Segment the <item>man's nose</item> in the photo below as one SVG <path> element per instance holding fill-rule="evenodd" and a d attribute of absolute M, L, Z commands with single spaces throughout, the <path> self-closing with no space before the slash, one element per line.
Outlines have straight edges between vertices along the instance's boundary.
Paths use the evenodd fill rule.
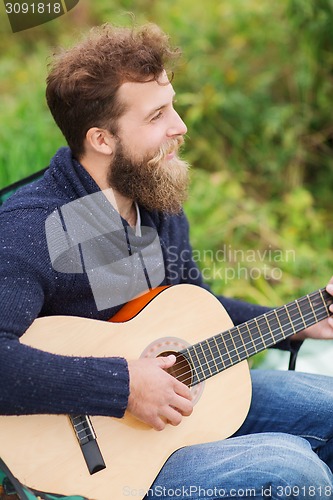
<path fill-rule="evenodd" d="M 168 129 L 167 133 L 168 137 L 172 137 L 181 135 L 182 136 L 186 134 L 187 132 L 187 128 L 184 122 L 176 111 L 174 111 L 173 121 Z"/>

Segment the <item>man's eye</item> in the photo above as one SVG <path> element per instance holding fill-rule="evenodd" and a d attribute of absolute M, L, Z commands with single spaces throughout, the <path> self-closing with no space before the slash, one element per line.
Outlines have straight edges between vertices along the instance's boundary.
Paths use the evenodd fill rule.
<path fill-rule="evenodd" d="M 153 117 L 152 116 L 151 121 L 156 121 L 161 117 L 163 113 L 161 111 Z"/>

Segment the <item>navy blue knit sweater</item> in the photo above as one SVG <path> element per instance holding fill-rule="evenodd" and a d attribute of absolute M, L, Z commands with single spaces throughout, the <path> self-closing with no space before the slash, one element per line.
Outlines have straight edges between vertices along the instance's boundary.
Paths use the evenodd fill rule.
<path fill-rule="evenodd" d="M 61 148 L 53 158 L 47 171 L 42 179 L 18 191 L 4 204 L 0 213 L 0 414 L 14 414 L 47 413 L 104 415 L 121 417 L 126 409 L 129 390 L 129 379 L 127 363 L 124 358 L 82 358 L 54 355 L 31 348 L 20 343 L 19 338 L 38 316 L 68 315 L 107 320 L 118 310 L 119 306 L 99 311 L 96 306 L 86 274 L 65 273 L 56 271 L 51 264 L 45 233 L 45 220 L 51 212 L 69 202 L 98 191 L 98 187 L 83 167 L 73 158 L 68 148 Z M 171 216 L 148 212 L 140 207 L 141 225 L 156 229 L 160 239 L 166 273 L 163 284 L 174 284 L 185 282 L 203 286 L 201 275 L 192 259 L 188 233 L 188 225 L 185 215 Z M 266 311 L 268 309 L 230 299 L 219 297 L 236 325 Z M 185 261 L 175 260 L 175 253 L 188 256 Z M 168 253 L 172 247 L 172 256 Z M 172 260 L 172 267 L 168 265 Z"/>

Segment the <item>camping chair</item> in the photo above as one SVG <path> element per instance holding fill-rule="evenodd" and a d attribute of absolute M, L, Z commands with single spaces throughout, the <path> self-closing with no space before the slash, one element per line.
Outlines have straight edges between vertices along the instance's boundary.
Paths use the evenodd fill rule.
<path fill-rule="evenodd" d="M 8 186 L 0 190 L 0 207 L 6 199 L 14 193 L 17 189 L 30 183 L 38 179 L 43 175 L 47 168 L 45 168 L 27 177 Z M 293 354 L 291 351 L 290 355 L 288 369 L 291 370 L 295 370 L 297 356 L 297 352 Z"/>
<path fill-rule="evenodd" d="M 48 168 L 44 168 L 44 169 L 32 174 L 29 176 L 10 185 L 0 190 L 0 206 L 2 205 L 4 201 L 12 195 L 17 189 L 30 183 L 36 180 L 41 177 L 47 169 Z"/>

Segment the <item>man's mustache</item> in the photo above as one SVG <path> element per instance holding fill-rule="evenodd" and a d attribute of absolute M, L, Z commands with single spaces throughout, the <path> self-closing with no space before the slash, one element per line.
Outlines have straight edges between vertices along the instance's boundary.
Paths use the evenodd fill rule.
<path fill-rule="evenodd" d="M 168 141 L 161 146 L 153 157 L 149 160 L 148 165 L 149 166 L 154 166 L 167 157 L 170 153 L 178 151 L 183 144 L 184 144 L 184 140 L 183 136 L 179 136 Z"/>

